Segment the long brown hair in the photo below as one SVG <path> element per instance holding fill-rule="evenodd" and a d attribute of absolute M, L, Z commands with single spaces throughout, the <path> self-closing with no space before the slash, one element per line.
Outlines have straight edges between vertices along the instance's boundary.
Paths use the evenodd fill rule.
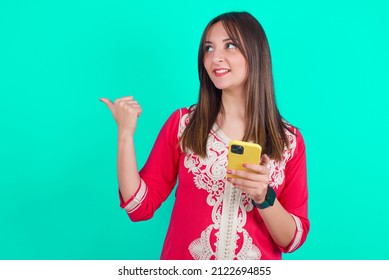
<path fill-rule="evenodd" d="M 260 23 L 250 14 L 246 12 L 230 12 L 218 16 L 209 22 L 204 31 L 201 38 L 198 55 L 198 71 L 200 83 L 200 91 L 198 101 L 191 114 L 190 121 L 182 135 L 181 143 L 185 152 L 189 149 L 202 157 L 206 157 L 206 143 L 210 132 L 222 107 L 222 91 L 215 87 L 207 73 L 203 62 L 205 51 L 205 40 L 210 28 L 217 22 L 221 22 L 230 38 L 246 59 L 248 67 L 247 72 L 246 90 L 247 94 L 245 109 L 246 126 L 243 141 L 252 141 L 262 146 L 264 152 L 272 158 L 280 160 L 284 147 L 290 147 L 285 131 L 288 127 L 282 118 L 276 106 L 270 50 L 266 35 Z"/>

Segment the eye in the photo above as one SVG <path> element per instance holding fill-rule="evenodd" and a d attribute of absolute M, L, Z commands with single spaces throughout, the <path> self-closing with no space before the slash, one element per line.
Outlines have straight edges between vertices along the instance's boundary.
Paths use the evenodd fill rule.
<path fill-rule="evenodd" d="M 227 49 L 236 49 L 237 48 L 235 44 L 233 43 L 227 43 L 226 46 Z"/>
<path fill-rule="evenodd" d="M 208 45 L 206 45 L 205 48 L 205 52 L 210 52 L 214 50 L 212 46 Z"/>

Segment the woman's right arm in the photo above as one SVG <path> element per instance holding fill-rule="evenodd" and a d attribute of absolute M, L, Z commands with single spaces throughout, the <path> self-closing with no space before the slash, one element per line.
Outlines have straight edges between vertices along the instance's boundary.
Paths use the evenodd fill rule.
<path fill-rule="evenodd" d="M 134 135 L 137 123 L 137 120 L 143 110 L 135 99 L 132 96 L 116 99 L 113 104 L 108 98 L 101 98 L 100 100 L 105 103 L 110 110 L 118 126 L 118 144 L 117 167 L 118 184 L 123 201 L 127 201 L 135 194 L 139 187 L 140 183 L 140 178 L 137 165 L 134 144 Z"/>

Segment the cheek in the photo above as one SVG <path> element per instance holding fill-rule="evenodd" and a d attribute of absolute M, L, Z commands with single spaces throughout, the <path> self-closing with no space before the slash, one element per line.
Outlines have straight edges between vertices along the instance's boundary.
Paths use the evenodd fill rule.
<path fill-rule="evenodd" d="M 211 62 L 210 64 L 210 59 L 205 56 L 203 60 L 203 64 L 204 66 L 207 71 L 208 72 L 209 72 L 210 66 Z"/>
<path fill-rule="evenodd" d="M 236 65 L 241 69 L 241 72 L 243 76 L 247 76 L 247 71 L 248 66 L 245 60 L 244 61 L 244 57 L 243 59 L 238 59 L 240 60 L 236 61 Z"/>
<path fill-rule="evenodd" d="M 212 79 L 212 73 L 211 64 L 206 62 L 205 60 L 203 64 L 206 71 L 209 77 Z"/>

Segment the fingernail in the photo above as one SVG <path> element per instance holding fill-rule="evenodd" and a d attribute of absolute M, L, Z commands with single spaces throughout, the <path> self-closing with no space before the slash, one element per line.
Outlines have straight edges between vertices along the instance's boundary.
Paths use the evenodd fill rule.
<path fill-rule="evenodd" d="M 232 178 L 227 178 L 227 181 L 232 181 Z"/>
<path fill-rule="evenodd" d="M 247 164 L 244 164 L 241 166 L 246 167 L 247 167 Z"/>
<path fill-rule="evenodd" d="M 102 102 L 103 102 L 101 98 L 98 99 Z"/>
<path fill-rule="evenodd" d="M 229 174 L 232 174 L 232 170 L 227 170 L 228 175 Z"/>

